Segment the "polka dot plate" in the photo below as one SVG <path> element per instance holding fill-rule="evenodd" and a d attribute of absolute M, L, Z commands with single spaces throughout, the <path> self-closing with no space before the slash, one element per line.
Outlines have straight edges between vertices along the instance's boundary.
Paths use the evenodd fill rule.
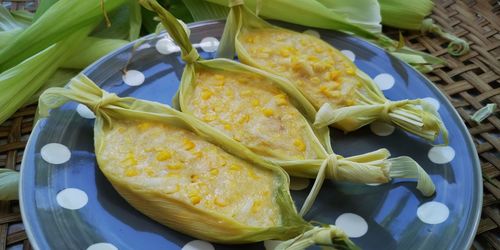
<path fill-rule="evenodd" d="M 393 181 L 384 185 L 361 185 L 327 182 L 323 187 L 316 203 L 305 219 L 338 225 L 363 249 L 451 249 L 470 247 L 479 220 L 482 194 L 481 175 L 475 149 L 466 128 L 452 106 L 438 90 L 420 74 L 374 45 L 350 36 L 328 31 L 310 31 L 341 50 L 359 67 L 373 78 L 389 99 L 423 98 L 436 107 L 450 133 L 450 146 L 434 146 L 387 124 L 376 123 L 346 135 L 339 131 L 332 131 L 336 153 L 349 156 L 385 147 L 395 156 L 408 155 L 418 161 L 430 175 L 437 188 L 437 194 L 426 199 L 416 191 L 414 182 Z M 131 249 L 235 249 L 236 246 L 225 246 L 201 241 L 174 231 L 142 215 L 121 198 L 97 167 L 93 147 L 93 123 L 95 116 L 85 107 L 76 103 L 69 103 L 51 113 L 49 118 L 40 120 L 35 126 L 25 152 L 21 176 L 21 207 L 27 233 L 35 249 L 77 249 L 100 250 Z M 183 67 L 178 47 L 163 35 L 146 37 L 146 42 L 138 47 L 125 75 L 121 71 L 132 52 L 132 43 L 100 60 L 85 70 L 86 74 L 103 88 L 122 96 L 131 96 L 169 104 L 178 87 Z M 222 21 L 191 24 L 191 39 L 204 58 L 214 57 L 223 28 Z M 310 180 L 292 179 L 292 194 L 298 208 L 303 202 L 311 185 Z M 237 249 L 272 249 L 274 241 L 237 246 Z M 301 31 L 307 30 L 302 27 L 279 24 Z"/>

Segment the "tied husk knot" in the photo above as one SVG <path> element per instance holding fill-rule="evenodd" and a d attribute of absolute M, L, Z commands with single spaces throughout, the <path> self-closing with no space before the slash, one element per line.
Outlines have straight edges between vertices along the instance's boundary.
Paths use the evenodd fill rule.
<path fill-rule="evenodd" d="M 197 61 L 200 57 L 196 49 L 192 49 L 187 54 L 183 52 L 181 58 L 182 60 L 188 64 L 191 64 Z"/>
<path fill-rule="evenodd" d="M 228 6 L 230 8 L 235 7 L 233 6 L 244 5 L 244 0 L 230 0 Z"/>
<path fill-rule="evenodd" d="M 292 239 L 283 242 L 276 246 L 275 250 L 294 250 L 305 249 L 310 246 L 316 245 L 323 246 L 331 246 L 335 249 L 359 249 L 353 242 L 349 240 L 348 236 L 341 230 L 338 227 L 330 225 L 325 225 L 321 226 L 317 226 Z"/>

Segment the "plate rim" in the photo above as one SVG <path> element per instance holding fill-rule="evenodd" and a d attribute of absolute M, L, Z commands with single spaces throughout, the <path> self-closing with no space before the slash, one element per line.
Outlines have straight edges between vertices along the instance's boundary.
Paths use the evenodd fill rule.
<path fill-rule="evenodd" d="M 466 240 L 467 250 L 471 247 L 477 232 L 482 211 L 483 195 L 483 184 L 481 167 L 479 157 L 471 135 L 468 130 L 463 120 L 451 102 L 435 84 L 422 73 L 414 68 L 406 62 L 394 56 L 378 45 L 370 41 L 360 37 L 340 31 L 304 26 L 305 25 L 292 24 L 300 27 L 308 28 L 330 32 L 339 32 L 344 34 L 350 38 L 353 38 L 381 50 L 391 59 L 396 60 L 411 70 L 422 78 L 431 91 L 437 96 L 441 97 L 449 107 L 453 107 L 450 112 L 452 116 L 460 121 L 457 125 L 461 132 L 467 136 L 463 137 L 467 144 L 466 146 L 469 151 L 473 153 L 472 158 L 474 171 L 477 177 L 476 183 L 478 194 L 472 196 L 479 201 L 472 207 L 476 210 L 473 216 L 473 220 L 472 229 L 465 229 L 471 232 L 466 236 Z M 153 33 L 139 38 L 124 45 L 112 51 L 94 62 L 78 73 L 86 73 L 97 65 L 113 56 L 118 54 L 128 49 L 138 41 L 143 40 L 148 40 L 167 33 L 164 31 L 158 34 Z M 28 154 L 23 154 L 20 167 L 19 190 L 19 200 L 20 212 L 23 219 L 27 217 L 25 203 L 23 193 L 23 183 L 25 182 L 24 171 L 26 165 L 25 160 Z M 32 247 L 36 250 L 40 250 L 38 242 L 34 236 L 29 220 L 23 221 L 24 229 Z M 24 150 L 34 147 L 33 142 L 34 135 L 40 133 L 40 121 L 48 118 L 41 118 L 34 124 L 26 145 Z M 186 24 L 188 28 L 194 28 L 207 25 L 219 23 L 225 23 L 225 19 L 213 19 Z M 278 21 L 278 23 L 286 23 L 291 24 L 287 22 Z"/>

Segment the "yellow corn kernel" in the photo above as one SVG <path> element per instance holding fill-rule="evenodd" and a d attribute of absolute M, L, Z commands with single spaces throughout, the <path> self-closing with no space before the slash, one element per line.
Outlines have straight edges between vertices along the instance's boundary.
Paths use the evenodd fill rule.
<path fill-rule="evenodd" d="M 174 178 L 180 178 L 180 175 L 177 173 L 172 173 L 170 172 L 166 174 L 165 177 Z"/>
<path fill-rule="evenodd" d="M 225 158 L 221 156 L 219 158 L 220 164 L 221 166 L 225 166 L 226 164 L 227 163 Z"/>
<path fill-rule="evenodd" d="M 203 152 L 201 151 L 197 151 L 199 152 L 194 153 L 194 156 L 197 158 L 202 158 L 203 156 Z"/>
<path fill-rule="evenodd" d="M 350 75 L 354 75 L 355 72 L 353 68 L 348 68 L 346 71 L 347 74 Z"/>
<path fill-rule="evenodd" d="M 193 196 L 190 196 L 190 199 L 193 205 L 196 205 L 200 203 L 201 201 L 201 197 L 197 195 Z"/>
<path fill-rule="evenodd" d="M 319 88 L 321 93 L 326 96 L 329 97 L 330 95 L 329 89 L 325 86 L 320 86 L 320 88 Z"/>
<path fill-rule="evenodd" d="M 216 80 L 218 81 L 214 82 L 214 85 L 220 87 L 224 86 L 225 84 L 224 80 Z"/>
<path fill-rule="evenodd" d="M 225 130 L 232 130 L 232 126 L 229 124 L 225 124 L 224 127 Z"/>
<path fill-rule="evenodd" d="M 221 81 L 225 80 L 225 76 L 220 74 L 216 74 L 214 75 L 215 79 L 219 80 L 223 80 Z"/>
<path fill-rule="evenodd" d="M 219 171 L 217 168 L 213 168 L 215 169 L 211 169 L 210 172 L 211 175 L 218 175 Z"/>
<path fill-rule="evenodd" d="M 244 96 L 249 96 L 253 94 L 253 91 L 249 90 L 243 90 L 242 92 L 241 90 L 241 95 Z"/>
<path fill-rule="evenodd" d="M 211 114 L 203 116 L 202 120 L 206 122 L 210 122 L 216 120 L 217 118 L 217 116 L 213 114 Z"/>
<path fill-rule="evenodd" d="M 333 80 L 337 80 L 338 76 L 340 75 L 340 71 L 336 70 L 334 70 L 330 72 L 330 79 Z"/>
<path fill-rule="evenodd" d="M 316 77 L 312 77 L 310 80 L 311 82 L 315 84 L 319 84 L 321 82 L 320 78 L 315 76 Z"/>
<path fill-rule="evenodd" d="M 308 55 L 307 60 L 311 62 L 316 62 L 320 60 L 315 56 L 311 56 L 313 55 L 309 56 Z"/>
<path fill-rule="evenodd" d="M 124 133 L 126 130 L 126 128 L 124 127 L 119 127 L 118 130 L 119 133 Z"/>
<path fill-rule="evenodd" d="M 248 173 L 249 177 L 250 177 L 255 180 L 259 179 L 259 178 L 256 174 L 252 168 L 248 168 Z"/>
<path fill-rule="evenodd" d="M 165 161 L 171 158 L 172 156 L 172 154 L 168 151 L 162 151 L 158 152 L 156 156 L 156 160 L 161 161 Z"/>
<path fill-rule="evenodd" d="M 295 139 L 293 143 L 294 145 L 299 151 L 304 152 L 306 150 L 306 146 L 302 140 L 300 139 Z"/>
<path fill-rule="evenodd" d="M 277 94 L 279 95 L 275 95 L 275 100 L 278 106 L 279 105 L 286 105 L 287 103 L 287 98 L 285 94 Z"/>
<path fill-rule="evenodd" d="M 274 113 L 274 111 L 272 109 L 268 108 L 263 108 L 263 109 L 262 111 L 265 116 L 269 117 L 273 115 Z"/>
<path fill-rule="evenodd" d="M 130 177 L 132 177 L 136 176 L 140 174 L 139 170 L 134 167 L 130 167 L 132 168 L 127 168 L 125 171 L 125 176 Z"/>
<path fill-rule="evenodd" d="M 145 167 L 147 168 L 144 168 L 145 173 L 150 177 L 154 177 L 156 175 L 156 171 L 154 171 L 154 169 L 150 167 Z"/>
<path fill-rule="evenodd" d="M 254 43 L 255 41 L 254 37 L 250 36 L 246 37 L 245 41 L 248 43 Z"/>
<path fill-rule="evenodd" d="M 170 170 L 179 170 L 183 168 L 184 167 L 180 164 L 174 164 L 170 165 L 167 165 L 167 168 Z"/>
<path fill-rule="evenodd" d="M 304 39 L 300 39 L 299 41 L 302 46 L 308 46 L 309 45 L 309 41 L 307 39 L 303 38 Z"/>
<path fill-rule="evenodd" d="M 138 125 L 138 129 L 141 131 L 145 131 L 147 129 L 151 127 L 151 124 L 147 122 L 143 122 Z"/>
<path fill-rule="evenodd" d="M 190 181 L 193 183 L 198 181 L 199 180 L 199 176 L 194 174 L 190 176 Z"/>
<path fill-rule="evenodd" d="M 246 114 L 242 116 L 238 119 L 238 123 L 241 124 L 247 123 L 250 119 L 250 116 L 247 114 Z"/>
<path fill-rule="evenodd" d="M 208 100 L 213 94 L 211 91 L 204 89 L 206 90 L 202 90 L 201 94 L 201 98 L 204 100 Z"/>
<path fill-rule="evenodd" d="M 191 141 L 187 139 L 184 139 L 183 142 L 185 151 L 186 150 L 190 150 L 194 148 L 195 148 L 196 145 Z"/>
<path fill-rule="evenodd" d="M 249 83 L 249 79 L 244 77 L 242 78 L 237 79 L 238 83 L 242 84 L 246 84 Z"/>
<path fill-rule="evenodd" d="M 242 168 L 240 166 L 235 164 L 231 164 L 230 169 L 231 170 L 236 171 L 238 171 Z"/>
<path fill-rule="evenodd" d="M 256 213 L 260 210 L 262 206 L 262 202 L 260 201 L 254 201 L 252 207 L 251 206 L 251 211 L 252 213 Z"/>
<path fill-rule="evenodd" d="M 347 106 L 351 106 L 355 105 L 355 101 L 351 99 L 346 99 L 345 101 L 344 99 L 344 104 Z"/>
<path fill-rule="evenodd" d="M 335 81 L 333 83 L 332 81 L 332 85 L 331 83 L 333 89 L 340 89 L 341 85 L 339 82 Z"/>
<path fill-rule="evenodd" d="M 133 166 L 137 165 L 137 160 L 135 159 L 135 155 L 133 153 L 129 152 L 125 158 L 122 163 L 126 166 Z"/>
<path fill-rule="evenodd" d="M 324 52 L 324 49 L 320 47 L 315 47 L 314 51 L 317 53 L 321 53 Z"/>
<path fill-rule="evenodd" d="M 290 56 L 290 52 L 286 49 L 281 49 L 279 52 L 282 57 L 286 57 Z"/>
<path fill-rule="evenodd" d="M 221 198 L 217 197 L 214 200 L 214 204 L 216 204 L 218 206 L 224 207 L 230 204 L 225 200 Z"/>
<path fill-rule="evenodd" d="M 260 101 L 257 99 L 253 99 L 252 101 L 251 99 L 251 104 L 256 107 L 260 105 Z"/>

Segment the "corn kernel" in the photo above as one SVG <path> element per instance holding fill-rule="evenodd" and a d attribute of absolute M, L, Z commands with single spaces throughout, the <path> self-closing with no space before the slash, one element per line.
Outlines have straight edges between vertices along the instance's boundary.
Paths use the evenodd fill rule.
<path fill-rule="evenodd" d="M 172 154 L 170 152 L 166 151 L 162 151 L 158 152 L 156 156 L 156 160 L 161 161 L 165 161 L 171 158 Z"/>
<path fill-rule="evenodd" d="M 256 174 L 252 168 L 248 168 L 248 173 L 249 177 L 250 177 L 255 180 L 259 179 L 259 178 Z"/>
<path fill-rule="evenodd" d="M 324 49 L 320 47 L 315 47 L 314 51 L 317 53 L 321 53 L 324 52 Z"/>
<path fill-rule="evenodd" d="M 226 83 L 222 80 L 216 80 L 218 81 L 214 82 L 214 85 L 220 87 L 224 86 L 225 84 Z"/>
<path fill-rule="evenodd" d="M 201 98 L 204 100 L 208 100 L 213 94 L 211 91 L 207 90 L 202 90 L 201 94 Z"/>
<path fill-rule="evenodd" d="M 142 122 L 144 123 L 140 123 L 138 126 L 138 128 L 140 131 L 144 131 L 152 126 L 151 125 L 151 124 L 147 122 Z"/>
<path fill-rule="evenodd" d="M 355 101 L 351 99 L 348 99 L 344 100 L 345 105 L 347 106 L 351 106 L 355 105 Z"/>
<path fill-rule="evenodd" d="M 254 43 L 255 39 L 254 41 L 254 37 L 250 36 L 249 36 L 247 37 L 246 37 L 245 41 L 248 43 Z"/>
<path fill-rule="evenodd" d="M 287 103 L 287 98 L 285 94 L 277 94 L 279 95 L 275 95 L 275 100 L 278 106 L 279 105 L 286 105 Z"/>
<path fill-rule="evenodd" d="M 260 101 L 257 99 L 253 99 L 252 101 L 251 99 L 251 104 L 256 107 L 257 106 L 261 105 L 260 104 Z"/>
<path fill-rule="evenodd" d="M 288 57 L 290 54 L 290 52 L 286 49 L 281 49 L 279 52 L 282 57 Z"/>
<path fill-rule="evenodd" d="M 193 205 L 196 205 L 200 203 L 201 201 L 201 197 L 196 195 L 194 196 L 190 196 L 190 199 Z"/>
<path fill-rule="evenodd" d="M 313 55 L 309 56 L 308 55 L 307 60 L 311 62 L 316 62 L 320 60 L 315 56 L 311 56 Z"/>
<path fill-rule="evenodd" d="M 225 124 L 224 127 L 225 130 L 231 130 L 232 128 L 233 127 L 229 124 Z"/>
<path fill-rule="evenodd" d="M 190 150 L 194 148 L 195 148 L 196 145 L 191 141 L 187 139 L 184 139 L 183 141 L 184 145 L 184 149 L 186 150 Z"/>
<path fill-rule="evenodd" d="M 125 171 L 125 176 L 129 177 L 133 177 L 139 175 L 139 173 L 140 173 L 138 169 L 134 168 L 127 168 Z"/>
<path fill-rule="evenodd" d="M 355 72 L 353 68 L 348 68 L 346 71 L 347 74 L 350 75 L 354 75 Z"/>
<path fill-rule="evenodd" d="M 210 122 L 216 120 L 217 118 L 217 116 L 212 114 L 208 115 L 203 116 L 202 120 L 206 122 Z"/>
<path fill-rule="evenodd" d="M 324 95 L 328 97 L 330 97 L 330 93 L 327 87 L 325 86 L 320 86 L 320 92 Z"/>
<path fill-rule="evenodd" d="M 219 157 L 220 164 L 221 166 L 225 166 L 226 164 L 227 163 L 225 158 L 221 156 L 222 157 Z"/>
<path fill-rule="evenodd" d="M 306 150 L 306 146 L 302 140 L 300 139 L 295 139 L 293 145 L 294 143 L 294 145 L 299 151 L 304 152 Z"/>
<path fill-rule="evenodd" d="M 156 171 L 154 171 L 154 169 L 150 167 L 145 167 L 147 168 L 144 168 L 145 173 L 150 177 L 154 177 L 156 175 Z"/>
<path fill-rule="evenodd" d="M 211 176 L 212 175 L 217 175 L 219 172 L 220 171 L 216 168 L 212 169 L 210 171 Z"/>
<path fill-rule="evenodd" d="M 126 157 L 122 163 L 126 166 L 133 166 L 137 165 L 137 160 L 135 158 L 134 154 L 129 152 Z"/>
<path fill-rule="evenodd" d="M 247 114 L 244 115 L 238 119 L 238 123 L 241 124 L 247 123 L 250 119 L 250 116 Z"/>
<path fill-rule="evenodd" d="M 260 201 L 254 201 L 251 209 L 252 213 L 256 213 L 260 210 L 262 206 L 262 202 Z"/>
<path fill-rule="evenodd" d="M 231 170 L 236 171 L 238 171 L 242 168 L 240 166 L 235 164 L 231 164 L 230 169 Z"/>
<path fill-rule="evenodd" d="M 217 197 L 214 200 L 214 204 L 216 204 L 218 206 L 224 207 L 230 204 L 225 200 L 221 198 Z"/>
<path fill-rule="evenodd" d="M 341 96 L 341 92 L 337 90 L 336 91 L 332 91 L 331 93 L 331 97 L 337 98 Z"/>
<path fill-rule="evenodd" d="M 215 74 L 214 78 L 215 76 L 215 79 L 219 80 L 223 80 L 221 81 L 225 80 L 225 76 L 220 74 Z"/>
<path fill-rule="evenodd" d="M 192 183 L 197 182 L 199 180 L 199 176 L 194 174 L 190 176 L 190 179 Z"/>
<path fill-rule="evenodd" d="M 336 80 L 340 74 L 340 71 L 336 70 L 332 71 L 330 73 L 330 79 L 332 80 Z"/>
<path fill-rule="evenodd" d="M 268 117 L 272 116 L 274 113 L 275 112 L 271 109 L 269 108 L 265 108 L 262 110 L 264 115 Z"/>
<path fill-rule="evenodd" d="M 197 158 L 202 158 L 203 156 L 203 152 L 201 151 L 197 151 L 199 152 L 194 153 L 194 156 Z"/>
<path fill-rule="evenodd" d="M 177 173 L 168 173 L 167 172 L 166 177 L 173 178 L 178 178 L 181 176 Z"/>
<path fill-rule="evenodd" d="M 253 91 L 249 90 L 243 90 L 242 92 L 241 90 L 241 95 L 244 96 L 248 96 L 253 94 Z"/>
<path fill-rule="evenodd" d="M 167 168 L 170 170 L 178 170 L 182 169 L 183 166 L 180 164 L 174 164 L 170 165 L 167 165 Z"/>
<path fill-rule="evenodd" d="M 321 82 L 320 78 L 315 76 L 316 77 L 313 77 L 310 79 L 312 83 L 317 84 L 319 84 Z"/>

